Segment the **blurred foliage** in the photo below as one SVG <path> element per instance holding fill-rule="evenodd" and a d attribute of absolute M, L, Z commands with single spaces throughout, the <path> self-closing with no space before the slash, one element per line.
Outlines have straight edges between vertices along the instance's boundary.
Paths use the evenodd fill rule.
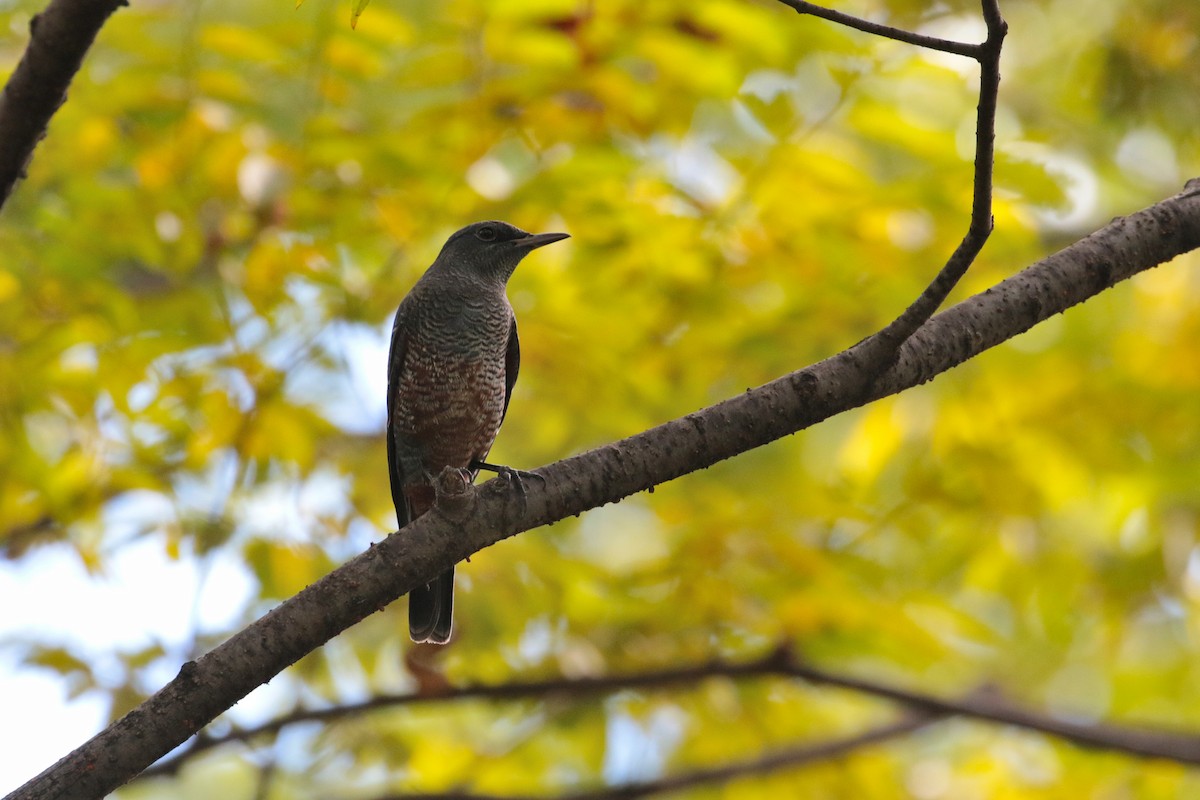
<path fill-rule="evenodd" d="M 394 528 L 382 436 L 384 357 L 391 312 L 452 230 L 474 219 L 504 218 L 530 230 L 569 230 L 573 240 L 530 257 L 510 284 L 522 331 L 523 370 L 494 460 L 532 468 L 693 410 L 831 354 L 887 322 L 924 286 L 966 228 L 977 71 L 968 62 L 857 34 L 763 0 L 673 2 L 478 0 L 273 3 L 211 0 L 193 4 L 135 3 L 106 26 L 0 225 L 0 550 L 18 563 L 42 548 L 68 547 L 98 576 L 130 543 L 152 541 L 169 560 L 234 560 L 254 589 L 228 624 L 191 631 L 187 639 L 98 654 L 37 636 L 7 644 L 78 692 L 104 693 L 118 715 L 199 652 Z M 496 546 L 460 570 L 456 642 L 428 659 L 454 683 L 593 674 L 752 656 L 787 640 L 821 666 L 954 696 L 986 683 L 1036 710 L 1200 730 L 1200 262 L 1190 257 L 1145 275 L 922 387 L 641 496 Z M 253 796 L 262 762 L 273 766 L 267 797 L 356 796 L 457 786 L 493 793 L 539 792 L 654 776 L 862 730 L 893 716 L 884 703 L 765 679 L 586 700 L 416 707 L 288 730 L 273 747 L 214 750 L 174 780 L 133 784 L 120 797 Z M 1200 5 L 1159 0 L 1004 0 L 1010 24 L 998 135 L 997 232 L 957 296 L 980 290 L 1112 217 L 1175 192 L 1200 166 Z M 1200 792 L 1200 776 L 1175 766 L 1083 751 L 1028 733 L 955 720 L 832 763 L 693 793 L 698 797 L 1182 797 Z M 296 665 L 240 721 L 417 686 L 400 602 Z M 865 0 L 838 7 L 937 35 L 976 39 L 982 32 L 975 3 Z M 34 1 L 1 6 L 0 65 L 16 64 Z"/>

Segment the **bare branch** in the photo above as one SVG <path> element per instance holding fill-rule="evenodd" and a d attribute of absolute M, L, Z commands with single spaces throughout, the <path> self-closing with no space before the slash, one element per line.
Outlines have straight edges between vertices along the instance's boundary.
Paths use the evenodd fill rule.
<path fill-rule="evenodd" d="M 30 22 L 31 39 L 22 58 L 0 95 L 0 208 L 6 202 L 18 180 L 24 177 L 24 171 L 38 142 L 44 136 L 51 117 L 65 101 L 68 87 L 99 30 L 110 15 L 120 7 L 127 4 L 127 0 L 51 0 L 50 5 Z"/>
<path fill-rule="evenodd" d="M 328 722 L 388 708 L 475 699 L 497 701 L 539 699 L 558 697 L 575 698 L 621 690 L 690 686 L 712 677 L 743 678 L 775 674 L 787 674 L 789 665 L 785 654 L 776 653 L 759 660 L 747 662 L 712 661 L 687 667 L 655 670 L 631 674 L 577 678 L 562 678 L 455 687 L 436 692 L 377 696 L 365 701 L 326 708 L 298 710 L 258 726 L 232 731 L 221 736 L 198 738 L 188 750 L 181 752 L 141 773 L 138 778 L 174 774 L 184 762 L 204 752 L 229 743 L 242 742 L 273 734 L 290 725 L 311 722 Z"/>
<path fill-rule="evenodd" d="M 873 374 L 889 366 L 903 342 L 928 320 L 941 305 L 981 251 L 993 228 L 992 212 L 995 123 L 999 92 L 1000 61 L 1007 25 L 1000 12 L 998 0 L 981 0 L 987 35 L 985 42 L 970 45 L 921 35 L 871 22 L 818 6 L 805 0 L 779 0 L 799 13 L 813 15 L 866 32 L 930 49 L 964 56 L 977 60 L 981 65 L 980 86 L 977 114 L 972 207 L 968 229 L 963 239 L 934 279 L 916 300 L 893 322 L 852 349 L 863 362 L 867 372 Z M 869 384 L 864 384 L 863 391 L 869 391 Z"/>
<path fill-rule="evenodd" d="M 787 666 L 786 674 L 812 682 L 886 698 L 926 712 L 967 717 L 1010 725 L 1051 735 L 1084 747 L 1108 749 L 1140 757 L 1171 759 L 1182 763 L 1200 764 L 1200 735 L 1102 724 L 1075 723 L 1013 706 L 991 691 L 981 692 L 974 696 L 955 700 L 946 700 L 868 680 L 844 677 L 808 666 L 792 659 Z"/>
<path fill-rule="evenodd" d="M 693 666 L 629 674 L 570 679 L 565 678 L 458 687 L 435 693 L 380 696 L 367 701 L 322 709 L 297 711 L 253 728 L 232 731 L 222 736 L 198 739 L 191 748 L 145 771 L 138 779 L 174 774 L 188 760 L 215 747 L 271 735 L 290 725 L 309 722 L 329 722 L 387 708 L 473 699 L 498 700 L 545 700 L 557 697 L 576 698 L 631 689 L 690 687 L 710 678 L 747 679 L 773 676 L 802 679 L 807 682 L 867 694 L 903 704 L 913 710 L 935 716 L 956 715 L 1038 731 L 1084 747 L 1108 749 L 1140 757 L 1165 758 L 1200 766 L 1200 735 L 1117 725 L 1074 723 L 1012 705 L 993 691 L 980 692 L 963 699 L 945 699 L 868 679 L 850 678 L 817 668 L 795 657 L 788 648 L 782 647 L 761 658 L 746 662 L 713 661 Z"/>
<path fill-rule="evenodd" d="M 802 15 L 809 15 L 821 18 L 867 33 L 933 50 L 976 59 L 979 45 L 958 42 L 915 33 L 862 19 L 851 15 L 825 8 L 805 0 L 779 0 Z"/>
<path fill-rule="evenodd" d="M 889 356 L 939 308 L 981 251 L 993 228 L 992 208 L 994 167 L 995 125 L 1000 83 L 1000 59 L 1008 25 L 1001 16 L 995 0 L 983 0 L 988 35 L 975 54 L 981 68 L 979 97 L 977 111 L 972 208 L 967 232 L 944 266 L 926 289 L 899 317 L 868 341 L 874 339 L 883 344 Z"/>

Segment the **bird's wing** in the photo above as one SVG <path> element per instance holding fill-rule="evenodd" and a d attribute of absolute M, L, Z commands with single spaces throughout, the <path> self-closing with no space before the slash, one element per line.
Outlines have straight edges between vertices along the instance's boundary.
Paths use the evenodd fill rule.
<path fill-rule="evenodd" d="M 411 519 L 411 511 L 403 491 L 404 481 L 398 456 L 393 410 L 395 405 L 400 377 L 406 353 L 406 332 L 402 323 L 401 310 L 398 310 L 394 322 L 388 360 L 387 415 L 386 429 L 387 435 L 387 450 L 391 491 L 396 510 L 398 526 L 402 529 Z"/>
<path fill-rule="evenodd" d="M 506 414 L 513 389 L 518 375 L 520 364 L 520 347 L 515 316 L 510 313 L 510 327 L 505 358 L 505 393 L 504 406 L 501 418 L 502 423 Z"/>

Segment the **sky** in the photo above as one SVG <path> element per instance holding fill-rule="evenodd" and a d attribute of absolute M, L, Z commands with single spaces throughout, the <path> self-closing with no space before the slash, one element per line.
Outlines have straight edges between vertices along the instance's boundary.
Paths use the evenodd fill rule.
<path fill-rule="evenodd" d="M 69 699 L 65 683 L 54 671 L 18 666 L 20 643 L 31 639 L 64 644 L 74 652 L 96 656 L 102 681 L 106 667 L 104 654 L 116 648 L 139 648 L 158 640 L 170 649 L 185 650 L 190 642 L 193 616 L 203 629 L 220 627 L 238 616 L 254 587 L 245 568 L 228 558 L 215 558 L 202 578 L 197 560 L 168 558 L 162 537 L 151 536 L 127 545 L 114 555 L 105 575 L 90 575 L 73 549 L 65 545 L 44 546 L 16 562 L 0 561 L 0 607 L 7 611 L 0 619 L 0 738 L 0 795 L 15 789 L 95 734 L 106 724 L 107 704 L 96 692 Z M 168 681 L 173 675 L 165 674 L 154 676 Z"/>

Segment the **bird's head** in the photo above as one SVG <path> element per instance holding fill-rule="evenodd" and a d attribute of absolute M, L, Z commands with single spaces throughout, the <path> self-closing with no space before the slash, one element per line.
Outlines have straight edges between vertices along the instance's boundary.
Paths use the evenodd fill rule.
<path fill-rule="evenodd" d="M 522 259 L 534 249 L 570 237 L 565 233 L 530 234 L 510 224 L 500 221 L 482 221 L 466 226 L 455 233 L 446 241 L 434 265 L 464 271 L 488 278 L 496 278 L 506 282 Z"/>

